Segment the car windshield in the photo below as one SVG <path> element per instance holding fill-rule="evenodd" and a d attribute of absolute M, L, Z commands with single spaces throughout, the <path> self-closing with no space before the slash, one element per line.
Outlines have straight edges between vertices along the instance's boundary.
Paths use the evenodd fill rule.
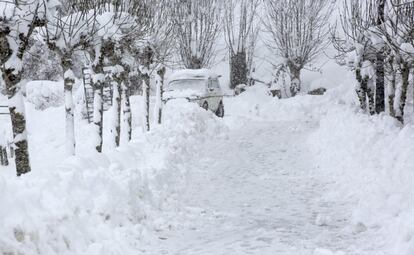
<path fill-rule="evenodd" d="M 170 90 L 202 90 L 206 87 L 205 86 L 206 81 L 202 79 L 184 79 L 182 80 L 177 80 L 170 82 L 168 87 L 169 87 Z"/>

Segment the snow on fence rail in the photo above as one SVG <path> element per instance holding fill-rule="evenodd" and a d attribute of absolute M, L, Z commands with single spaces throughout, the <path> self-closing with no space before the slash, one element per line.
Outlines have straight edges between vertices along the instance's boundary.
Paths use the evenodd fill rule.
<path fill-rule="evenodd" d="M 9 115 L 8 106 L 4 105 L 0 105 L 0 115 Z"/>

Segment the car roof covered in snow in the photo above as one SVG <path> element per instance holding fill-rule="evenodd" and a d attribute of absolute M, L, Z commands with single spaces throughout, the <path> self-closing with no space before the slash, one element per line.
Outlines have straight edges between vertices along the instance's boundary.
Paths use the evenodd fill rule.
<path fill-rule="evenodd" d="M 174 72 L 168 79 L 170 82 L 176 80 L 195 79 L 205 79 L 212 78 L 214 79 L 219 77 L 219 76 L 208 69 L 184 69 Z"/>

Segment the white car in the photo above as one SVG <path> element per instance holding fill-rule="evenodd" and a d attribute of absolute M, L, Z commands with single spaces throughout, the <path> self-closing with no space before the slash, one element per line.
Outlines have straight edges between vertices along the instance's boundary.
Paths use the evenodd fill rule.
<path fill-rule="evenodd" d="M 201 69 L 199 70 L 181 70 L 174 73 L 169 77 L 167 85 L 164 91 L 164 101 L 167 102 L 176 99 L 186 99 L 192 102 L 197 102 L 200 106 L 206 110 L 210 110 L 215 113 L 219 117 L 224 117 L 224 112 L 223 95 L 218 78 L 219 76 L 206 69 Z"/>

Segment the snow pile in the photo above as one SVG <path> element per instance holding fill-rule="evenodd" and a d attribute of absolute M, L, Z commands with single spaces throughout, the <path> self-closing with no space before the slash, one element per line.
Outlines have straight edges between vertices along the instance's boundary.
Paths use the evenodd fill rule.
<path fill-rule="evenodd" d="M 46 169 L 33 169 L 33 172 L 17 179 L 10 167 L 0 173 L 0 253 L 9 254 L 100 254 L 137 254 L 142 240 L 158 239 L 157 229 L 168 227 L 168 221 L 162 219 L 160 209 L 167 207 L 174 207 L 179 197 L 180 187 L 184 187 L 186 174 L 183 165 L 186 159 L 196 154 L 203 141 L 222 133 L 225 129 L 217 118 L 193 104 L 175 103 L 166 108 L 164 125 L 157 127 L 154 131 L 140 137 L 129 144 L 106 154 L 90 156 L 79 156 L 66 159 L 61 165 Z M 62 111 L 51 111 L 56 116 L 50 116 L 50 121 L 58 121 L 61 117 Z M 55 155 L 43 155 L 34 160 L 47 160 Z"/>
<path fill-rule="evenodd" d="M 326 111 L 326 98 L 318 96 L 302 95 L 291 98 L 280 100 L 276 97 L 271 97 L 269 90 L 266 86 L 260 84 L 247 88 L 247 90 L 234 98 L 226 99 L 224 103 L 226 112 L 236 116 L 259 120 L 269 120 L 292 121 L 298 120 L 303 121 L 314 119 L 315 114 Z"/>
<path fill-rule="evenodd" d="M 32 103 L 38 110 L 43 110 L 50 107 L 57 107 L 62 105 L 64 101 L 63 92 L 63 86 L 62 82 L 42 81 L 32 81 L 27 84 L 26 87 L 28 102 Z"/>
<path fill-rule="evenodd" d="M 343 100 L 340 92 L 335 97 L 331 95 L 327 96 L 331 103 L 327 111 L 322 116 L 318 130 L 310 137 L 309 144 L 315 154 L 315 159 L 321 169 L 334 184 L 335 193 L 327 194 L 332 199 L 339 201 L 355 201 L 359 204 L 353 214 L 353 225 L 362 226 L 367 230 L 376 232 L 389 238 L 380 241 L 386 244 L 385 250 L 391 249 L 390 254 L 409 255 L 414 254 L 414 221 L 412 215 L 414 215 L 414 168 L 414 126 L 408 125 L 403 128 L 393 119 L 384 115 L 371 117 L 359 112 L 358 107 Z M 351 90 L 353 86 L 347 86 Z"/>
<path fill-rule="evenodd" d="M 260 121 L 301 121 L 313 123 L 318 126 L 307 142 L 314 155 L 314 162 L 318 167 L 319 175 L 326 176 L 324 182 L 332 183 L 332 187 L 321 200 L 355 205 L 355 209 L 352 213 L 352 224 L 348 230 L 358 233 L 368 232 L 377 238 L 377 243 L 384 245 L 383 250 L 385 254 L 393 254 L 410 255 L 414 254 L 414 189 L 414 124 L 409 124 L 403 127 L 394 119 L 386 115 L 372 116 L 361 113 L 353 85 L 355 81 L 350 77 L 343 80 L 343 85 L 331 89 L 323 96 L 316 96 L 300 95 L 294 98 L 279 100 L 268 95 L 268 89 L 264 86 L 249 87 L 245 93 L 225 101 L 226 112 L 232 115 Z M 323 226 L 331 220 L 324 215 L 318 215 L 314 224 Z"/>

